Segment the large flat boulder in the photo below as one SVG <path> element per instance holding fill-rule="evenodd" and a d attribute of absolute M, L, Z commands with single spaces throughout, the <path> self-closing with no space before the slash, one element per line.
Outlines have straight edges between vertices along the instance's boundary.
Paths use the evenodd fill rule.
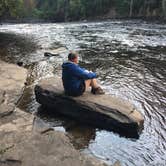
<path fill-rule="evenodd" d="M 109 130 L 112 130 L 117 132 L 128 137 L 138 137 L 140 133 L 143 128 L 143 123 L 144 119 L 141 113 L 137 111 L 135 107 L 128 102 L 119 99 L 113 96 L 109 95 L 92 95 L 89 91 L 85 92 L 82 96 L 76 97 L 72 97 L 64 95 L 64 91 L 61 78 L 57 77 L 55 78 L 49 78 L 40 81 L 38 85 L 36 85 L 35 90 L 36 100 L 41 104 L 49 109 L 53 109 L 55 111 L 73 118 L 78 120 L 87 124 L 95 125 L 97 127 Z"/>
<path fill-rule="evenodd" d="M 79 151 L 75 150 L 65 133 L 46 129 L 34 130 L 33 122 L 35 119 L 33 115 L 27 113 L 22 111 L 17 108 L 13 113 L 12 116 L 8 117 L 10 120 L 4 124 L 0 126 L 0 166 L 54 166 L 52 165 L 60 166 L 64 165 L 65 166 L 106 166 L 106 164 L 94 158 L 89 157 L 80 153 Z"/>

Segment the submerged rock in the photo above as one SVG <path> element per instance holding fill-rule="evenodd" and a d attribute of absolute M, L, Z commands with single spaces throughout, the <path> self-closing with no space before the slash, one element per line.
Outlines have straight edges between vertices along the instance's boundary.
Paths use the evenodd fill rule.
<path fill-rule="evenodd" d="M 85 92 L 82 96 L 76 97 L 70 97 L 65 95 L 64 92 L 61 79 L 57 77 L 58 78 L 49 78 L 41 81 L 35 88 L 36 100 L 41 104 L 49 109 L 53 109 L 56 112 L 63 114 L 76 119 L 87 124 L 95 125 L 97 127 L 109 130 L 112 130 L 121 134 L 128 137 L 138 137 L 143 127 L 143 122 L 144 120 L 142 115 L 129 103 L 121 100 L 117 98 L 110 95 L 94 95 L 89 92 Z"/>
<path fill-rule="evenodd" d="M 21 67 L 22 65 L 23 67 L 23 62 L 19 61 L 18 60 L 17 65 Z"/>
<path fill-rule="evenodd" d="M 58 47 L 60 48 L 52 49 L 51 52 L 45 52 L 44 55 L 46 57 L 58 56 L 62 53 L 68 52 L 66 51 L 68 50 L 64 47 Z"/>
<path fill-rule="evenodd" d="M 46 57 L 59 56 L 59 54 L 54 54 L 49 52 L 45 52 L 44 55 Z"/>

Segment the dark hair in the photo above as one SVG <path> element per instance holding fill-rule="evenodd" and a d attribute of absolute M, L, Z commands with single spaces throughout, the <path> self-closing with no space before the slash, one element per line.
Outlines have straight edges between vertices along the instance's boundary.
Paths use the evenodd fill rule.
<path fill-rule="evenodd" d="M 77 58 L 78 54 L 75 52 L 70 52 L 68 56 L 68 60 L 75 60 L 73 59 Z"/>

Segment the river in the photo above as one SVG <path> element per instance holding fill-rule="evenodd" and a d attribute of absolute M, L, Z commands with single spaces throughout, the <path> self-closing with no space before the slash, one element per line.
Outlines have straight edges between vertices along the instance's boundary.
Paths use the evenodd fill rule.
<path fill-rule="evenodd" d="M 139 20 L 113 20 L 115 21 L 97 22 L 61 23 L 39 24 L 4 24 L 0 26 L 0 32 L 8 33 L 9 38 L 14 36 L 17 40 L 2 51 L 1 47 L 0 56 L 3 60 L 14 63 L 22 61 L 29 70 L 29 74 L 28 85 L 20 102 L 19 107 L 26 111 L 33 113 L 37 113 L 36 125 L 48 125 L 67 133 L 73 145 L 83 153 L 89 154 L 107 162 L 110 165 L 118 160 L 125 166 L 166 166 L 166 24 L 150 23 Z M 99 79 L 106 92 L 119 97 L 134 104 L 137 108 L 145 117 L 144 129 L 138 139 L 134 139 L 122 137 L 119 134 L 87 126 L 82 125 L 70 119 L 57 115 L 47 114 L 47 111 L 41 110 L 39 105 L 35 100 L 33 88 L 39 79 L 51 76 L 55 74 L 60 74 L 59 69 L 61 64 L 67 57 L 68 50 L 75 50 L 79 52 L 80 56 L 80 64 L 85 67 L 96 72 L 100 75 Z M 51 52 L 60 47 L 64 47 L 67 51 L 60 52 L 58 56 L 52 57 L 44 57 L 44 52 Z"/>

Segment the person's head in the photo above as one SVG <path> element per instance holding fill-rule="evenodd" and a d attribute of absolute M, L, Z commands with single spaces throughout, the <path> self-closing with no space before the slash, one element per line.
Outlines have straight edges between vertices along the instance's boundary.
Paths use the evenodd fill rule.
<path fill-rule="evenodd" d="M 68 60 L 77 64 L 78 64 L 78 54 L 75 52 L 70 52 L 68 56 Z"/>

